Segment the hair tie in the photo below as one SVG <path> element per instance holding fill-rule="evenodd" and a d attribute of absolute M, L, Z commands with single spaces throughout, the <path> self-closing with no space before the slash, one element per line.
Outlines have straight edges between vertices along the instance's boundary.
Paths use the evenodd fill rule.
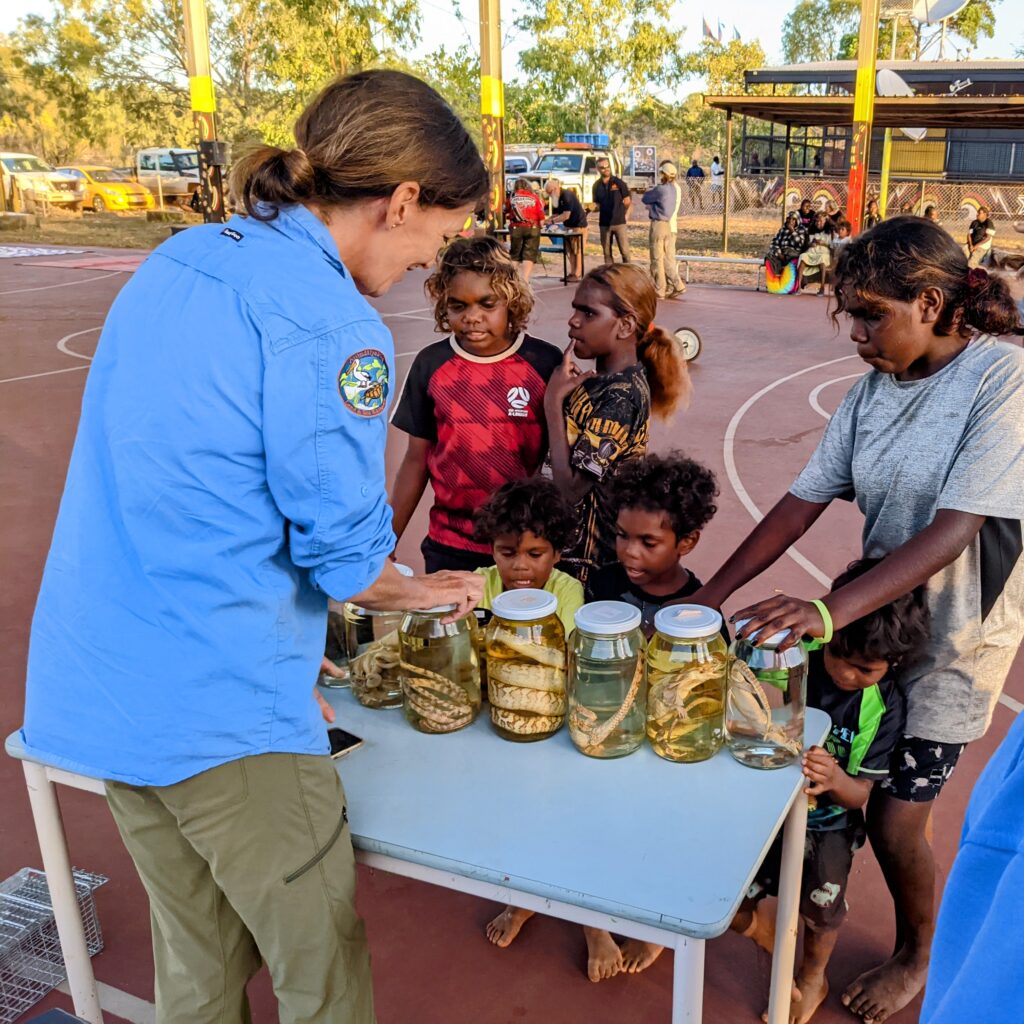
<path fill-rule="evenodd" d="M 968 269 L 967 280 L 967 285 L 970 290 L 978 290 L 987 286 L 990 278 L 988 273 L 984 268 L 978 267 Z"/>
<path fill-rule="evenodd" d="M 656 324 L 652 321 L 645 330 L 644 334 L 644 338 L 651 338 L 657 329 Z"/>

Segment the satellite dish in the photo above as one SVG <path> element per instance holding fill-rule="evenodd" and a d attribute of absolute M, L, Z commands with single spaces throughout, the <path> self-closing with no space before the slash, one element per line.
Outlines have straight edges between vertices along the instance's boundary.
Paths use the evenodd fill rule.
<path fill-rule="evenodd" d="M 918 21 L 929 24 L 935 24 L 951 18 L 961 11 L 970 0 L 916 0 L 913 7 L 913 17 Z"/>
<path fill-rule="evenodd" d="M 877 72 L 876 79 L 876 90 L 879 96 L 888 97 L 909 97 L 914 95 L 914 90 L 904 79 L 895 72 L 889 69 L 882 69 Z M 927 135 L 927 128 L 899 128 L 901 132 L 915 142 L 923 140 Z"/>

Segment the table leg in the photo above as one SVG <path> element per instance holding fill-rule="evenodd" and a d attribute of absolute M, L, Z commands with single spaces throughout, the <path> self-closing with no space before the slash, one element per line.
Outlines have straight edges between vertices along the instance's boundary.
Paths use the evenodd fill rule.
<path fill-rule="evenodd" d="M 799 901 L 805 843 L 808 806 L 806 796 L 801 791 L 797 796 L 786 820 L 783 837 L 775 935 L 768 1014 L 768 1024 L 787 1024 L 789 1018 L 799 916 Z"/>
<path fill-rule="evenodd" d="M 93 1024 L 103 1024 L 103 1018 L 74 883 L 59 806 L 54 785 L 47 776 L 45 766 L 25 760 L 23 766 L 30 803 L 53 909 L 55 921 L 67 972 L 68 983 L 76 1015 Z"/>
<path fill-rule="evenodd" d="M 674 951 L 672 1002 L 672 1024 L 701 1024 L 703 1003 L 705 940 L 680 936 Z"/>
<path fill-rule="evenodd" d="M 564 287 L 568 285 L 569 270 L 568 257 L 568 247 L 569 239 L 564 237 L 562 241 L 563 271 L 563 276 L 562 281 Z"/>

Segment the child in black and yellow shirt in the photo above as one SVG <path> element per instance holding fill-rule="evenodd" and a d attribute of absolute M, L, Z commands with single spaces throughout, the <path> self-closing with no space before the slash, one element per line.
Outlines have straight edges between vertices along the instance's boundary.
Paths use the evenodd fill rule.
<path fill-rule="evenodd" d="M 874 784 L 889 777 L 892 752 L 902 737 L 906 718 L 904 697 L 895 680 L 895 671 L 902 662 L 913 659 L 929 638 L 929 617 L 922 587 L 837 631 L 825 648 L 811 652 L 808 674 L 807 705 L 827 712 L 833 724 L 823 747 L 814 746 L 805 751 L 802 762 L 808 784 L 805 791 L 814 803 L 809 811 L 799 913 L 805 924 L 803 959 L 794 982 L 795 993 L 799 991 L 798 1020 L 805 1024 L 828 994 L 825 971 L 846 913 L 846 889 L 854 853 L 865 843 L 863 808 Z M 781 834 L 764 860 L 731 928 L 753 939 L 760 946 L 771 953 L 774 939 L 774 920 L 758 907 L 765 895 L 776 895 L 781 865 Z M 834 592 L 877 566 L 879 559 L 864 559 L 854 563 L 832 583 Z"/>

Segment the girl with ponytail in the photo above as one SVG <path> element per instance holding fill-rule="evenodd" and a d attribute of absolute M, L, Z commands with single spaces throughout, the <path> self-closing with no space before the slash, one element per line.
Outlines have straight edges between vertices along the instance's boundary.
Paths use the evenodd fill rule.
<path fill-rule="evenodd" d="M 619 462 L 645 454 L 651 414 L 667 420 L 690 396 L 689 374 L 673 337 L 654 322 L 657 300 L 654 283 L 646 272 L 629 263 L 594 268 L 583 280 L 575 293 L 569 327 L 570 342 L 561 365 L 550 379 L 545 398 L 553 477 L 565 496 L 576 505 L 578 536 L 563 558 L 567 570 L 586 586 L 590 573 L 616 561 L 614 514 L 599 484 L 613 472 Z M 596 370 L 583 371 L 573 359 L 595 360 Z"/>
<path fill-rule="evenodd" d="M 924 584 L 931 616 L 931 636 L 917 657 L 900 665 L 896 679 L 907 698 L 906 733 L 896 746 L 887 777 L 878 781 L 868 801 L 866 829 L 895 903 L 898 943 L 894 956 L 851 983 L 842 1002 L 865 1019 L 886 1020 L 907 1005 L 925 984 L 934 925 L 934 859 L 926 832 L 933 805 L 966 745 L 985 735 L 1024 631 L 1024 352 L 995 338 L 1018 326 L 1018 311 L 1005 281 L 969 264 L 958 245 L 937 223 L 907 215 L 882 222 L 847 244 L 836 263 L 834 320 L 844 315 L 856 353 L 868 366 L 834 413 L 810 461 L 786 494 L 692 601 L 719 608 L 736 591 L 768 568 L 839 498 L 854 499 L 864 515 L 863 556 L 882 559 L 873 569 L 813 602 L 781 594 L 735 613 L 734 619 L 748 619 L 738 636 L 766 636 L 788 629 L 787 648 L 804 636 L 826 637 Z M 936 1007 L 962 1008 L 966 999 L 976 1020 L 1007 1019 L 1006 987 L 988 986 L 962 969 L 965 963 L 1005 962 L 1006 949 L 970 945 L 983 934 L 999 945 L 1010 931 L 992 919 L 965 929 L 961 918 L 937 945 L 927 992 Z M 953 893 L 955 871 L 945 894 L 962 908 L 998 906 L 995 889 L 1005 865 L 999 863 L 990 877 L 960 878 L 962 892 Z M 1004 802 L 997 816 L 1001 850 L 1024 850 L 1024 817 Z M 811 1010 L 823 979 L 798 975 L 796 982 Z M 945 993 L 950 984 L 963 986 L 958 998 Z M 976 1000 L 993 987 L 983 1007 Z"/>

